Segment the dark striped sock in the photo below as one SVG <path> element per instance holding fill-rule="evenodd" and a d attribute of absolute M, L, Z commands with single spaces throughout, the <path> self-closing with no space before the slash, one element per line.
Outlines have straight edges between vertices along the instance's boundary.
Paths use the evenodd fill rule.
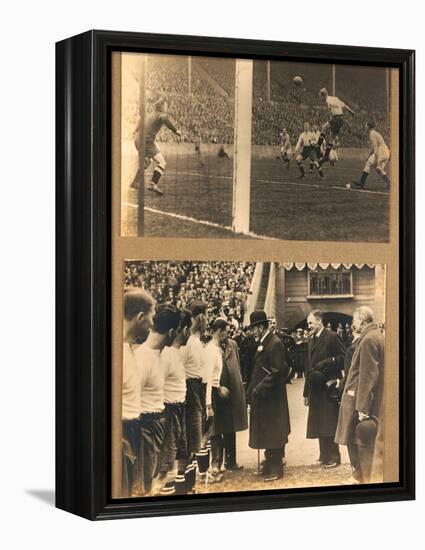
<path fill-rule="evenodd" d="M 208 470 L 209 466 L 209 451 L 207 447 L 205 448 L 200 450 L 196 455 L 199 473 L 202 474 L 206 472 Z"/>
<path fill-rule="evenodd" d="M 180 472 L 176 475 L 175 482 L 175 494 L 178 495 L 183 495 L 187 494 L 188 489 L 187 486 L 185 474 L 184 472 Z"/>

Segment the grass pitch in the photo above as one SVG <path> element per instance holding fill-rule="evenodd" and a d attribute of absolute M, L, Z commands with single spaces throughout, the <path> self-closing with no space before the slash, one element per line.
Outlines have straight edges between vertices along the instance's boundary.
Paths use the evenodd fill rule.
<path fill-rule="evenodd" d="M 277 148 L 254 148 L 251 169 L 251 200 L 250 223 L 251 237 L 260 236 L 291 240 L 387 242 L 389 237 L 389 194 L 376 174 L 371 173 L 366 189 L 362 191 L 346 188 L 346 184 L 358 177 L 363 167 L 365 156 L 365 150 L 341 150 L 340 160 L 335 167 L 324 164 L 325 180 L 321 180 L 316 172 L 308 174 L 308 163 L 304 163 L 308 175 L 302 180 L 297 179 L 299 172 L 293 160 L 288 171 L 282 161 L 276 159 Z M 166 195 L 160 197 L 145 191 L 145 223 L 144 232 L 145 236 L 233 238 L 242 236 L 232 232 L 232 186 L 233 158 L 218 158 L 216 146 L 209 146 L 201 164 L 190 144 L 170 145 L 164 143 L 161 147 L 167 160 L 167 171 L 160 184 Z M 127 187 L 132 173 L 129 169 L 122 187 L 123 198 L 122 223 L 123 235 L 137 235 L 137 192 Z M 145 174 L 145 183 L 149 181 L 151 173 L 149 169 Z"/>

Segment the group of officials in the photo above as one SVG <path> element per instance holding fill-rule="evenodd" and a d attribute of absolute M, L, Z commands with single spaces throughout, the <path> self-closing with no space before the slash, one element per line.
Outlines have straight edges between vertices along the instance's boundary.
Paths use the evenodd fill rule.
<path fill-rule="evenodd" d="M 249 447 L 264 450 L 264 459 L 257 474 L 268 483 L 284 477 L 285 449 L 290 433 L 290 418 L 286 388 L 289 371 L 289 363 L 284 345 L 271 327 L 265 311 L 253 311 L 250 317 L 250 330 L 257 341 L 249 387 L 245 388 L 242 380 L 238 346 L 230 337 L 231 326 L 228 319 L 220 317 L 211 322 L 211 340 L 204 346 L 201 337 L 209 322 L 206 303 L 195 301 L 186 310 L 167 303 L 158 305 L 147 291 L 133 288 L 126 291 L 124 297 L 124 342 L 122 408 L 122 496 L 164 494 L 186 494 L 196 491 L 196 483 L 221 483 L 224 470 L 237 471 L 243 468 L 236 460 L 236 432 L 248 429 L 247 405 L 249 405 Z M 367 307 L 361 307 L 353 312 L 353 343 L 346 349 L 337 334 L 324 328 L 322 312 L 313 310 L 307 317 L 309 334 L 303 403 L 308 407 L 307 438 L 319 439 L 318 460 L 324 468 L 335 468 L 341 463 L 339 445 L 347 445 L 351 464 L 353 483 L 368 483 L 371 479 L 374 450 L 380 423 L 383 382 L 384 352 L 383 336 L 375 322 L 373 311 Z"/>

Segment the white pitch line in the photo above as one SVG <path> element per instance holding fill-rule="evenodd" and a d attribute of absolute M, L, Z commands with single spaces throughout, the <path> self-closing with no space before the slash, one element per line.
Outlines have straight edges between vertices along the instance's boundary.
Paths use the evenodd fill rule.
<path fill-rule="evenodd" d="M 262 180 L 261 179 L 259 180 L 255 180 L 259 183 L 264 183 L 281 184 L 298 186 L 320 188 L 324 186 L 322 186 L 318 184 L 308 183 L 291 182 L 287 181 Z"/>
<path fill-rule="evenodd" d="M 388 192 L 380 191 L 369 190 L 363 189 L 349 188 L 337 186 L 332 186 L 332 188 L 336 189 L 340 189 L 348 191 L 357 191 L 357 192 L 373 194 L 385 195 L 389 196 L 389 194 Z"/>
<path fill-rule="evenodd" d="M 255 180 L 259 183 L 269 183 L 276 184 L 293 185 L 303 187 L 309 187 L 320 188 L 324 190 L 332 188 L 333 189 L 348 191 L 352 191 L 356 192 L 374 194 L 385 195 L 389 196 L 389 193 L 381 191 L 367 190 L 362 189 L 350 188 L 339 186 L 329 186 L 318 184 L 306 183 L 283 181 L 267 180 L 263 180 Z"/>
<path fill-rule="evenodd" d="M 289 185 L 295 186 L 319 188 L 324 190 L 329 189 L 334 189 L 338 190 L 349 191 L 372 194 L 385 195 L 389 195 L 389 192 L 371 190 L 351 188 L 348 188 L 344 186 L 328 186 L 322 184 L 306 183 L 288 181 L 270 180 L 259 179 L 255 181 L 258 183 L 265 183 Z M 232 176 L 228 176 L 211 174 L 205 174 L 193 172 L 180 172 L 179 170 L 178 175 L 194 176 L 221 179 L 228 179 L 232 180 L 234 178 Z"/>
<path fill-rule="evenodd" d="M 233 176 L 229 176 L 213 174 L 208 174 L 189 172 L 183 172 L 179 171 L 178 170 L 177 175 L 180 175 L 195 176 L 222 179 L 233 179 Z"/>
<path fill-rule="evenodd" d="M 200 220 L 192 217 L 170 212 L 160 210 L 145 206 L 143 210 L 156 214 L 168 216 L 178 220 L 187 221 L 193 223 L 226 230 L 235 234 L 233 230 L 230 226 L 222 225 L 218 223 L 205 220 Z M 242 235 L 258 239 L 267 240 L 279 240 L 279 239 L 272 237 L 257 234 L 253 232 L 247 232 Z M 124 202 L 123 205 L 134 208 L 138 208 L 138 205 L 136 204 Z"/>

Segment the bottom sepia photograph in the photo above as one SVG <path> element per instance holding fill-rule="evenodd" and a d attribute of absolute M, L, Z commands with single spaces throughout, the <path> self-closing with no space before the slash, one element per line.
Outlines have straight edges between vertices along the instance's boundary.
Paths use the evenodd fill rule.
<path fill-rule="evenodd" d="M 126 259 L 123 274 L 121 359 L 113 390 L 115 418 L 112 440 L 114 496 L 120 498 L 224 493 L 385 483 L 385 428 L 397 419 L 398 403 L 385 404 L 384 371 L 386 292 L 386 266 L 382 264 L 222 261 L 150 261 Z"/>

